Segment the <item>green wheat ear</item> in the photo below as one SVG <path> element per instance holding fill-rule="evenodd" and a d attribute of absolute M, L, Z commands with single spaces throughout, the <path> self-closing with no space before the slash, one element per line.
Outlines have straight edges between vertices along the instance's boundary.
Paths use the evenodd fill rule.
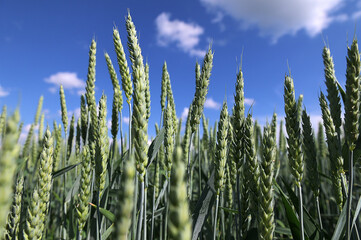
<path fill-rule="evenodd" d="M 229 124 L 228 119 L 228 111 L 226 102 L 224 102 L 223 105 L 220 115 L 220 120 L 218 124 L 216 154 L 214 163 L 215 165 L 215 186 L 216 194 L 219 195 L 223 190 L 225 178 L 225 168 L 227 157 L 227 144 L 228 128 Z"/>
<path fill-rule="evenodd" d="M 20 146 L 17 142 L 19 116 L 19 112 L 17 109 L 15 112 L 6 123 L 5 134 L 4 138 L 2 142 L 0 164 L 0 221 L 0 236 L 3 237 L 3 228 L 5 225 L 10 206 L 12 201 L 14 176 L 16 168 L 16 162 L 19 155 Z"/>
<path fill-rule="evenodd" d="M 134 178 L 136 173 L 134 161 L 134 157 L 130 156 L 129 160 L 126 160 L 121 177 L 121 184 L 119 194 L 119 201 L 117 211 L 117 216 L 115 224 L 115 239 L 124 240 L 128 239 L 128 233 L 131 223 L 131 216 L 133 209 L 134 202 L 133 200 L 133 196 L 135 188 L 134 183 Z"/>
<path fill-rule="evenodd" d="M 291 172 L 294 177 L 296 181 L 297 187 L 301 183 L 303 176 L 303 164 L 301 146 L 301 136 L 299 108 L 296 101 L 293 80 L 290 76 L 285 76 L 284 89 L 284 96 L 286 119 L 286 128 L 288 136 L 288 156 L 291 168 Z"/>
<path fill-rule="evenodd" d="M 170 189 L 169 202 L 170 205 L 169 210 L 169 221 L 168 225 L 169 239 L 176 240 L 187 240 L 191 239 L 191 222 L 189 212 L 186 184 L 184 180 L 186 166 L 185 168 L 184 160 L 182 160 L 182 151 L 180 147 L 177 147 L 174 152 L 174 166 L 172 172 L 170 183 L 171 185 Z"/>
<path fill-rule="evenodd" d="M 65 134 L 67 134 L 68 126 L 68 120 L 67 109 L 65 97 L 63 86 L 61 84 L 60 89 L 60 95 L 61 109 L 62 123 L 63 121 L 64 130 Z"/>
<path fill-rule="evenodd" d="M 359 135 L 358 129 L 359 111 L 359 98 L 360 93 L 359 89 L 360 83 L 360 66 L 361 66 L 357 40 L 355 38 L 352 43 L 351 48 L 352 49 L 348 48 L 347 64 L 346 75 L 346 88 L 345 111 L 345 135 L 348 146 L 351 151 L 356 147 L 355 143 Z"/>
<path fill-rule="evenodd" d="M 211 49 L 209 48 L 204 58 L 201 73 L 197 82 L 196 86 L 196 90 L 193 102 L 193 108 L 191 114 L 191 120 L 190 124 L 191 124 L 192 133 L 194 133 L 197 129 L 200 122 L 200 119 L 203 113 L 203 111 L 204 105 L 208 91 L 209 82 L 213 65 L 213 54 Z"/>

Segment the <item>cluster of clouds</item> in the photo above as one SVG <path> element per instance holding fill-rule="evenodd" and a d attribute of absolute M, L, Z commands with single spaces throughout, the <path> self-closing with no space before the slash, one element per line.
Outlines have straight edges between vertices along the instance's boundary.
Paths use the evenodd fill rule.
<path fill-rule="evenodd" d="M 0 85 L 0 97 L 5 97 L 9 95 L 9 91 L 5 89 Z"/>
<path fill-rule="evenodd" d="M 75 92 L 80 95 L 85 93 L 85 88 L 86 84 L 84 80 L 78 78 L 77 73 L 71 72 L 58 72 L 44 79 L 45 82 L 50 84 L 53 86 L 49 88 L 50 92 L 54 93 L 58 91 L 61 84 L 65 90 L 77 91 Z"/>
<path fill-rule="evenodd" d="M 355 20 L 361 17 L 361 2 L 356 3 L 352 0 L 350 4 L 356 5 L 352 9 L 353 12 L 346 14 L 344 10 L 346 5 L 345 0 L 271 0 L 200 0 L 201 3 L 209 13 L 214 16 L 211 23 L 220 25 L 221 31 L 225 30 L 224 18 L 227 16 L 239 23 L 240 29 L 245 30 L 252 28 L 258 29 L 259 35 L 270 38 L 272 43 L 276 43 L 278 39 L 286 35 L 294 35 L 301 31 L 305 31 L 311 38 L 319 34 L 331 24 L 335 22 L 343 22 L 349 20 Z M 177 19 L 171 19 L 171 13 L 161 12 L 155 20 L 157 32 L 157 41 L 160 46 L 168 46 L 173 44 L 179 49 L 192 56 L 203 57 L 206 51 L 199 46 L 202 38 L 207 39 L 204 35 L 205 29 L 201 26 L 194 22 L 188 22 Z"/>

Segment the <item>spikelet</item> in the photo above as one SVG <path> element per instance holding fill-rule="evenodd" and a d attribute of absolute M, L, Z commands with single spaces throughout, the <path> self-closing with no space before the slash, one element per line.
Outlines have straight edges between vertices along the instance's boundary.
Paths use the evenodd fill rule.
<path fill-rule="evenodd" d="M 243 169 L 244 177 L 245 177 L 244 181 L 246 182 L 246 186 L 250 195 L 250 200 L 249 204 L 250 204 L 249 212 L 252 216 L 252 220 L 256 218 L 258 211 L 259 184 L 259 168 L 258 161 L 256 156 L 254 140 L 254 133 L 252 120 L 252 116 L 249 114 L 245 121 L 245 134 L 244 138 L 245 144 L 245 164 Z"/>
<path fill-rule="evenodd" d="M 62 122 L 64 127 L 64 131 L 66 135 L 67 134 L 68 126 L 68 120 L 67 109 L 65 97 L 63 86 L 61 84 L 60 89 L 60 96 L 61 110 Z"/>
<path fill-rule="evenodd" d="M 130 227 L 131 223 L 131 216 L 133 209 L 134 202 L 133 199 L 134 191 L 135 189 L 134 184 L 135 170 L 133 156 L 130 156 L 129 160 L 126 160 L 121 177 L 121 184 L 119 194 L 119 202 L 117 205 L 117 210 L 115 226 L 114 239 L 121 240 L 128 240 L 128 231 Z"/>
<path fill-rule="evenodd" d="M 2 138 L 5 133 L 6 130 L 5 129 L 6 118 L 7 112 L 7 108 L 5 104 L 2 109 L 2 112 L 0 118 L 0 138 Z"/>
<path fill-rule="evenodd" d="M 37 107 L 37 110 L 35 115 L 34 122 L 35 126 L 37 126 L 39 121 L 39 119 L 41 112 L 43 104 L 43 97 L 42 95 L 39 99 Z"/>
<path fill-rule="evenodd" d="M 162 72 L 161 90 L 161 102 L 160 100 L 161 107 L 161 111 L 164 112 L 165 108 L 166 99 L 167 95 L 167 90 L 169 75 L 167 68 L 167 66 L 166 62 L 164 62 Z"/>
<path fill-rule="evenodd" d="M 232 116 L 232 123 L 234 135 L 234 139 L 233 144 L 234 152 L 233 156 L 235 160 L 238 169 L 243 165 L 244 159 L 244 151 L 243 142 L 244 130 L 243 125 L 245 117 L 244 116 L 244 83 L 242 70 L 240 69 L 237 75 L 236 89 L 236 93 L 234 97 L 234 104 Z"/>
<path fill-rule="evenodd" d="M 44 126 L 44 121 L 45 115 L 43 114 L 45 113 L 41 114 L 39 125 L 38 134 L 38 144 L 41 146 L 43 142 Z"/>
<path fill-rule="evenodd" d="M 27 158 L 30 153 L 29 150 L 30 152 L 30 146 L 34 131 L 34 126 L 35 125 L 31 124 L 27 137 L 25 141 L 25 143 L 23 147 L 22 153 L 22 157 L 25 158 Z"/>
<path fill-rule="evenodd" d="M 285 117 L 286 123 L 286 128 L 288 136 L 287 143 L 288 141 L 288 155 L 289 161 L 291 168 L 291 172 L 294 177 L 297 187 L 301 183 L 303 176 L 303 163 L 301 147 L 301 134 L 299 117 L 297 104 L 295 98 L 295 92 L 294 88 L 293 79 L 289 76 L 285 76 L 284 89 L 284 96 L 286 119 Z"/>
<path fill-rule="evenodd" d="M 359 135 L 358 129 L 359 111 L 359 102 L 360 94 L 359 90 L 360 86 L 360 56 L 358 48 L 358 44 L 355 38 L 352 43 L 351 48 L 352 49 L 348 48 L 347 64 L 346 73 L 346 88 L 345 111 L 345 137 L 350 150 L 351 151 L 356 147 L 355 143 Z"/>
<path fill-rule="evenodd" d="M 86 86 L 86 97 L 88 108 L 89 113 L 90 111 L 90 115 L 91 129 L 89 129 L 89 135 L 88 137 L 90 142 L 93 142 L 96 136 L 95 135 L 95 130 L 93 130 L 93 129 L 97 123 L 97 112 L 96 108 L 95 91 L 95 76 L 96 54 L 96 43 L 94 39 L 93 39 L 90 46 L 89 55 L 89 61 L 87 77 Z"/>
<path fill-rule="evenodd" d="M 26 224 L 26 228 L 24 231 L 24 239 L 41 239 L 46 221 L 47 217 L 46 218 L 50 197 L 50 193 L 52 185 L 52 176 L 53 154 L 53 139 L 49 130 L 47 130 L 45 134 L 43 149 L 40 156 L 39 163 L 38 179 L 36 187 L 33 193 L 31 201 L 27 211 Z"/>
<path fill-rule="evenodd" d="M 331 115 L 336 129 L 336 133 L 340 134 L 341 120 L 341 102 L 338 89 L 337 86 L 337 80 L 335 74 L 333 59 L 330 53 L 330 49 L 325 46 L 323 49 L 323 53 L 322 54 L 324 67 L 325 83 L 327 87 L 327 98 L 330 104 Z"/>
<path fill-rule="evenodd" d="M 75 147 L 76 151 L 76 156 L 78 156 L 80 152 L 81 140 L 81 120 L 82 119 L 78 118 L 76 129 L 76 143 Z"/>
<path fill-rule="evenodd" d="M 331 175 L 332 182 L 334 191 L 336 196 L 336 202 L 339 208 L 342 209 L 343 202 L 343 198 L 341 182 L 341 175 L 343 172 L 343 159 L 341 153 L 340 145 L 338 144 L 337 135 L 330 112 L 326 99 L 323 93 L 321 91 L 319 99 L 322 112 L 322 116 L 323 122 L 325 129 L 327 140 L 328 149 L 330 157 Z"/>
<path fill-rule="evenodd" d="M 79 193 L 77 199 L 77 203 L 76 208 L 78 228 L 81 233 L 82 231 L 88 218 L 89 212 L 89 204 L 88 204 L 91 193 L 92 168 L 90 156 L 89 152 L 89 148 L 87 145 L 83 147 L 81 158 L 82 162 L 81 167 L 81 175 Z"/>
<path fill-rule="evenodd" d="M 14 239 L 18 239 L 19 227 L 20 221 L 21 209 L 23 190 L 24 182 L 24 178 L 23 176 L 19 176 L 16 183 L 13 201 L 10 211 L 8 215 L 6 227 L 5 239 L 8 240 Z"/>
<path fill-rule="evenodd" d="M 204 104 L 206 99 L 206 96 L 208 92 L 208 89 L 211 72 L 213 65 L 213 54 L 211 49 L 209 48 L 204 58 L 201 73 L 197 82 L 195 95 L 194 96 L 193 105 L 193 109 L 191 113 L 191 122 L 190 122 L 192 130 L 193 134 L 197 129 L 200 122 L 200 119 L 203 113 Z"/>
<path fill-rule="evenodd" d="M 182 151 L 180 147 L 177 147 L 174 152 L 174 166 L 172 170 L 172 176 L 170 182 L 169 209 L 169 220 L 168 227 L 169 239 L 174 240 L 191 240 L 191 221 L 189 215 L 189 208 L 188 204 L 186 184 L 184 180 L 185 172 L 185 168 L 184 161 L 180 158 L 182 158 Z"/>
<path fill-rule="evenodd" d="M 97 134 L 96 144 L 95 163 L 95 171 L 96 185 L 98 189 L 100 198 L 101 197 L 105 186 L 108 159 L 109 147 L 109 143 L 107 123 L 106 115 L 107 117 L 106 100 L 106 95 L 103 94 L 99 102 L 99 113 L 97 129 L 98 133 Z"/>
<path fill-rule="evenodd" d="M 75 118 L 73 113 L 71 120 L 69 132 L 67 148 L 67 159 L 66 157 L 67 161 L 68 161 L 72 152 L 73 142 L 74 137 L 74 133 L 75 127 L 74 128 L 75 122 Z"/>
<path fill-rule="evenodd" d="M 136 29 L 129 13 L 126 22 L 126 26 L 128 34 L 128 48 L 130 53 L 130 57 L 132 64 L 132 74 L 134 86 L 133 101 L 132 129 L 133 141 L 135 149 L 135 158 L 137 171 L 138 171 L 140 180 L 144 181 L 145 169 L 148 163 L 148 158 L 147 153 L 148 147 L 147 143 L 148 139 L 147 134 L 146 106 L 145 96 L 146 86 L 143 59 L 136 34 Z"/>
<path fill-rule="evenodd" d="M 1 150 L 0 167 L 0 230 L 0 237 L 4 236 L 3 232 L 11 203 L 12 201 L 14 176 L 16 168 L 16 163 L 19 153 L 20 147 L 17 142 L 17 134 L 19 118 L 19 112 L 17 109 L 15 112 L 6 123 L 6 129 L 4 138 L 2 142 Z"/>
<path fill-rule="evenodd" d="M 306 168 L 307 172 L 307 176 L 309 180 L 310 185 L 315 197 L 319 196 L 320 183 L 318 174 L 317 159 L 316 149 L 315 144 L 314 137 L 311 124 L 309 115 L 307 115 L 306 111 L 304 108 L 302 115 L 302 123 L 303 129 L 302 133 L 303 137 L 303 147 L 305 155 Z"/>
<path fill-rule="evenodd" d="M 170 106 L 172 110 L 172 115 L 173 127 L 178 126 L 178 120 L 176 114 L 175 105 L 174 96 L 173 98 L 173 93 L 171 85 L 171 83 L 170 78 L 168 73 L 167 90 L 167 100 L 170 104 Z"/>
<path fill-rule="evenodd" d="M 227 145 L 228 125 L 229 127 L 228 120 L 228 114 L 227 105 L 224 101 L 220 115 L 220 119 L 218 124 L 217 141 L 216 154 L 214 162 L 215 166 L 215 187 L 216 193 L 219 197 L 220 194 L 223 190 L 225 178 L 225 167 L 227 159 Z"/>
<path fill-rule="evenodd" d="M 274 163 L 276 156 L 276 142 L 271 127 L 267 124 L 265 127 L 263 132 L 264 132 L 262 144 L 262 161 L 260 165 L 260 179 L 259 210 L 259 218 L 260 236 L 259 234 L 261 240 L 272 240 L 275 227 L 274 218 L 274 196 L 273 189 Z"/>
<path fill-rule="evenodd" d="M 173 154 L 174 142 L 174 128 L 172 118 L 172 110 L 169 101 L 168 102 L 167 107 L 165 111 L 165 118 L 164 122 L 165 132 L 164 142 L 165 152 L 166 168 L 168 176 L 167 177 L 169 178 L 171 173 L 172 163 Z"/>
<path fill-rule="evenodd" d="M 86 105 L 86 100 L 84 95 L 81 95 L 81 100 L 80 115 L 81 121 L 81 134 L 83 142 L 84 145 L 86 142 L 87 135 L 88 129 L 88 109 Z"/>
<path fill-rule="evenodd" d="M 129 69 L 124 51 L 124 49 L 120 38 L 118 29 L 114 28 L 113 31 L 113 40 L 116 54 L 121 76 L 122 82 L 122 88 L 126 96 L 128 104 L 130 104 L 131 98 L 132 98 L 133 90 Z"/>
<path fill-rule="evenodd" d="M 116 72 L 115 71 L 113 65 L 109 56 L 106 52 L 105 57 L 108 69 L 112 83 L 113 87 L 113 98 L 112 113 L 111 128 L 111 132 L 113 137 L 113 141 L 115 144 L 115 142 L 119 127 L 119 113 L 121 109 L 122 101 L 122 94 Z"/>
<path fill-rule="evenodd" d="M 151 112 L 151 108 L 150 93 L 149 75 L 149 67 L 148 63 L 146 63 L 145 68 L 145 77 L 146 89 L 145 93 L 146 107 L 147 110 L 146 115 L 146 119 L 149 120 Z"/>
<path fill-rule="evenodd" d="M 62 142 L 61 131 L 61 126 L 60 123 L 55 133 L 56 143 L 54 151 L 53 160 L 53 171 L 57 171 L 59 166 L 60 161 L 61 147 Z"/>

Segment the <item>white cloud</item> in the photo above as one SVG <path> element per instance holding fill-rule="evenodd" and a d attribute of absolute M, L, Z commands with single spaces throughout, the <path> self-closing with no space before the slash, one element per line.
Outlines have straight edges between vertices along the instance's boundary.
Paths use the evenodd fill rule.
<path fill-rule="evenodd" d="M 63 88 L 71 90 L 72 89 L 77 89 L 78 94 L 80 94 L 84 91 L 83 89 L 85 88 L 86 84 L 83 80 L 78 78 L 77 74 L 72 72 L 59 72 L 55 74 L 54 74 L 49 77 L 44 79 L 45 82 L 49 83 L 54 85 L 55 86 L 49 88 L 50 92 L 54 93 L 57 91 L 57 87 L 63 84 Z"/>
<path fill-rule="evenodd" d="M 183 110 L 182 115 L 181 113 L 181 117 L 182 121 L 185 121 L 187 118 L 189 112 L 189 108 L 187 107 L 186 106 Z"/>
<path fill-rule="evenodd" d="M 123 123 L 128 124 L 129 124 L 130 119 L 128 118 L 130 117 L 123 117 Z"/>
<path fill-rule="evenodd" d="M 237 20 L 241 22 L 243 28 L 256 27 L 259 29 L 261 35 L 271 36 L 273 42 L 276 42 L 278 38 L 289 34 L 293 35 L 301 30 L 305 30 L 308 35 L 312 37 L 319 33 L 324 29 L 328 27 L 331 22 L 337 20 L 337 16 L 334 15 L 335 11 L 339 9 L 342 4 L 342 0 L 271 0 L 273 1 L 265 0 L 200 0 L 208 9 L 216 13 L 221 12 L 225 13 Z"/>
<path fill-rule="evenodd" d="M 251 98 L 245 98 L 244 100 L 244 104 L 248 106 L 252 106 L 250 105 L 255 104 L 255 100 Z"/>
<path fill-rule="evenodd" d="M 6 90 L 0 85 L 0 97 L 5 97 L 10 94 L 9 93 L 7 90 Z"/>
<path fill-rule="evenodd" d="M 177 47 L 184 51 L 192 56 L 202 57 L 206 54 L 205 50 L 199 49 L 198 45 L 200 41 L 200 36 L 204 33 L 204 29 L 200 26 L 195 23 L 189 23 L 179 20 L 170 20 L 170 14 L 163 12 L 157 17 L 155 21 L 158 33 L 157 38 L 159 46 L 167 46 L 171 43 L 175 43 Z"/>
<path fill-rule="evenodd" d="M 321 122 L 323 122 L 322 117 L 322 115 L 315 115 L 311 114 L 310 116 L 310 120 L 312 127 L 316 133 L 317 131 L 319 122 L 323 123 Z"/>
<path fill-rule="evenodd" d="M 204 107 L 207 108 L 218 110 L 220 109 L 221 105 L 221 104 L 215 101 L 211 98 L 207 98 L 205 102 Z"/>
<path fill-rule="evenodd" d="M 352 14 L 352 19 L 356 20 L 357 19 L 361 17 L 361 10 L 357 11 Z"/>

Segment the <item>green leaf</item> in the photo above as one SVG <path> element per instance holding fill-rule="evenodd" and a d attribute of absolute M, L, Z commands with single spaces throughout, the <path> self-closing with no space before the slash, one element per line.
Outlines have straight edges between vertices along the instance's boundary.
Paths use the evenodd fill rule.
<path fill-rule="evenodd" d="M 219 208 L 228 213 L 233 214 L 238 214 L 238 211 L 235 209 L 228 208 L 220 206 L 219 207 Z"/>
<path fill-rule="evenodd" d="M 275 233 L 282 235 L 292 236 L 291 230 L 289 228 L 277 226 L 275 228 Z"/>
<path fill-rule="evenodd" d="M 148 168 L 154 159 L 156 157 L 159 150 L 164 140 L 164 134 L 165 130 L 163 127 L 159 132 L 155 139 L 154 139 L 149 147 L 148 152 L 148 163 L 147 168 Z"/>
<path fill-rule="evenodd" d="M 57 171 L 53 172 L 52 179 L 53 177 L 53 179 L 62 175 L 71 170 L 82 163 L 83 162 L 79 162 L 79 163 L 74 164 L 66 167 Z"/>
<path fill-rule="evenodd" d="M 114 226 L 114 222 L 102 235 L 102 240 L 104 240 L 108 239 L 108 238 L 111 234 L 113 232 Z"/>
<path fill-rule="evenodd" d="M 347 204 L 344 204 L 344 206 L 338 219 L 334 233 L 331 240 L 339 240 L 344 235 L 346 222 L 346 214 Z"/>
<path fill-rule="evenodd" d="M 110 220 L 113 224 L 115 220 L 115 215 L 109 211 L 103 208 L 99 207 L 100 214 L 101 212 L 103 216 L 104 215 L 108 220 Z M 95 208 L 97 208 L 97 205 L 96 205 L 92 203 L 88 203 Z"/>
<path fill-rule="evenodd" d="M 320 229 L 317 223 L 317 220 L 313 219 L 312 217 L 304 206 L 303 207 L 304 215 L 303 220 L 304 222 L 305 232 L 309 237 L 314 236 L 316 236 L 315 232 L 317 231 L 320 232 Z M 290 197 L 290 199 L 295 209 L 299 209 L 299 200 L 298 198 L 294 192 L 291 187 L 283 178 L 282 180 L 288 193 Z M 310 239 L 314 239 L 316 238 L 312 238 Z"/>
<path fill-rule="evenodd" d="M 300 240 L 301 231 L 300 230 L 300 223 L 296 215 L 285 194 L 275 180 L 273 181 L 274 185 L 280 194 L 282 201 L 283 204 L 285 209 L 286 217 L 288 221 L 292 235 L 293 239 L 296 240 Z M 309 237 L 305 236 L 306 239 L 309 239 L 307 238 Z"/>
<path fill-rule="evenodd" d="M 361 196 L 358 201 L 356 209 L 354 215 L 353 222 L 352 220 L 352 225 L 351 230 L 355 225 L 356 221 L 359 215 L 361 208 Z"/>
<path fill-rule="evenodd" d="M 215 201 L 214 192 L 214 171 L 213 171 L 210 178 L 209 179 L 206 186 L 201 195 L 196 205 L 193 216 L 193 224 L 194 222 L 193 229 L 192 240 L 196 240 L 203 227 Z"/>
<path fill-rule="evenodd" d="M 343 101 L 343 103 L 345 103 L 346 95 L 346 94 L 342 87 L 338 81 L 337 79 L 336 82 L 336 83 L 341 96 Z"/>

